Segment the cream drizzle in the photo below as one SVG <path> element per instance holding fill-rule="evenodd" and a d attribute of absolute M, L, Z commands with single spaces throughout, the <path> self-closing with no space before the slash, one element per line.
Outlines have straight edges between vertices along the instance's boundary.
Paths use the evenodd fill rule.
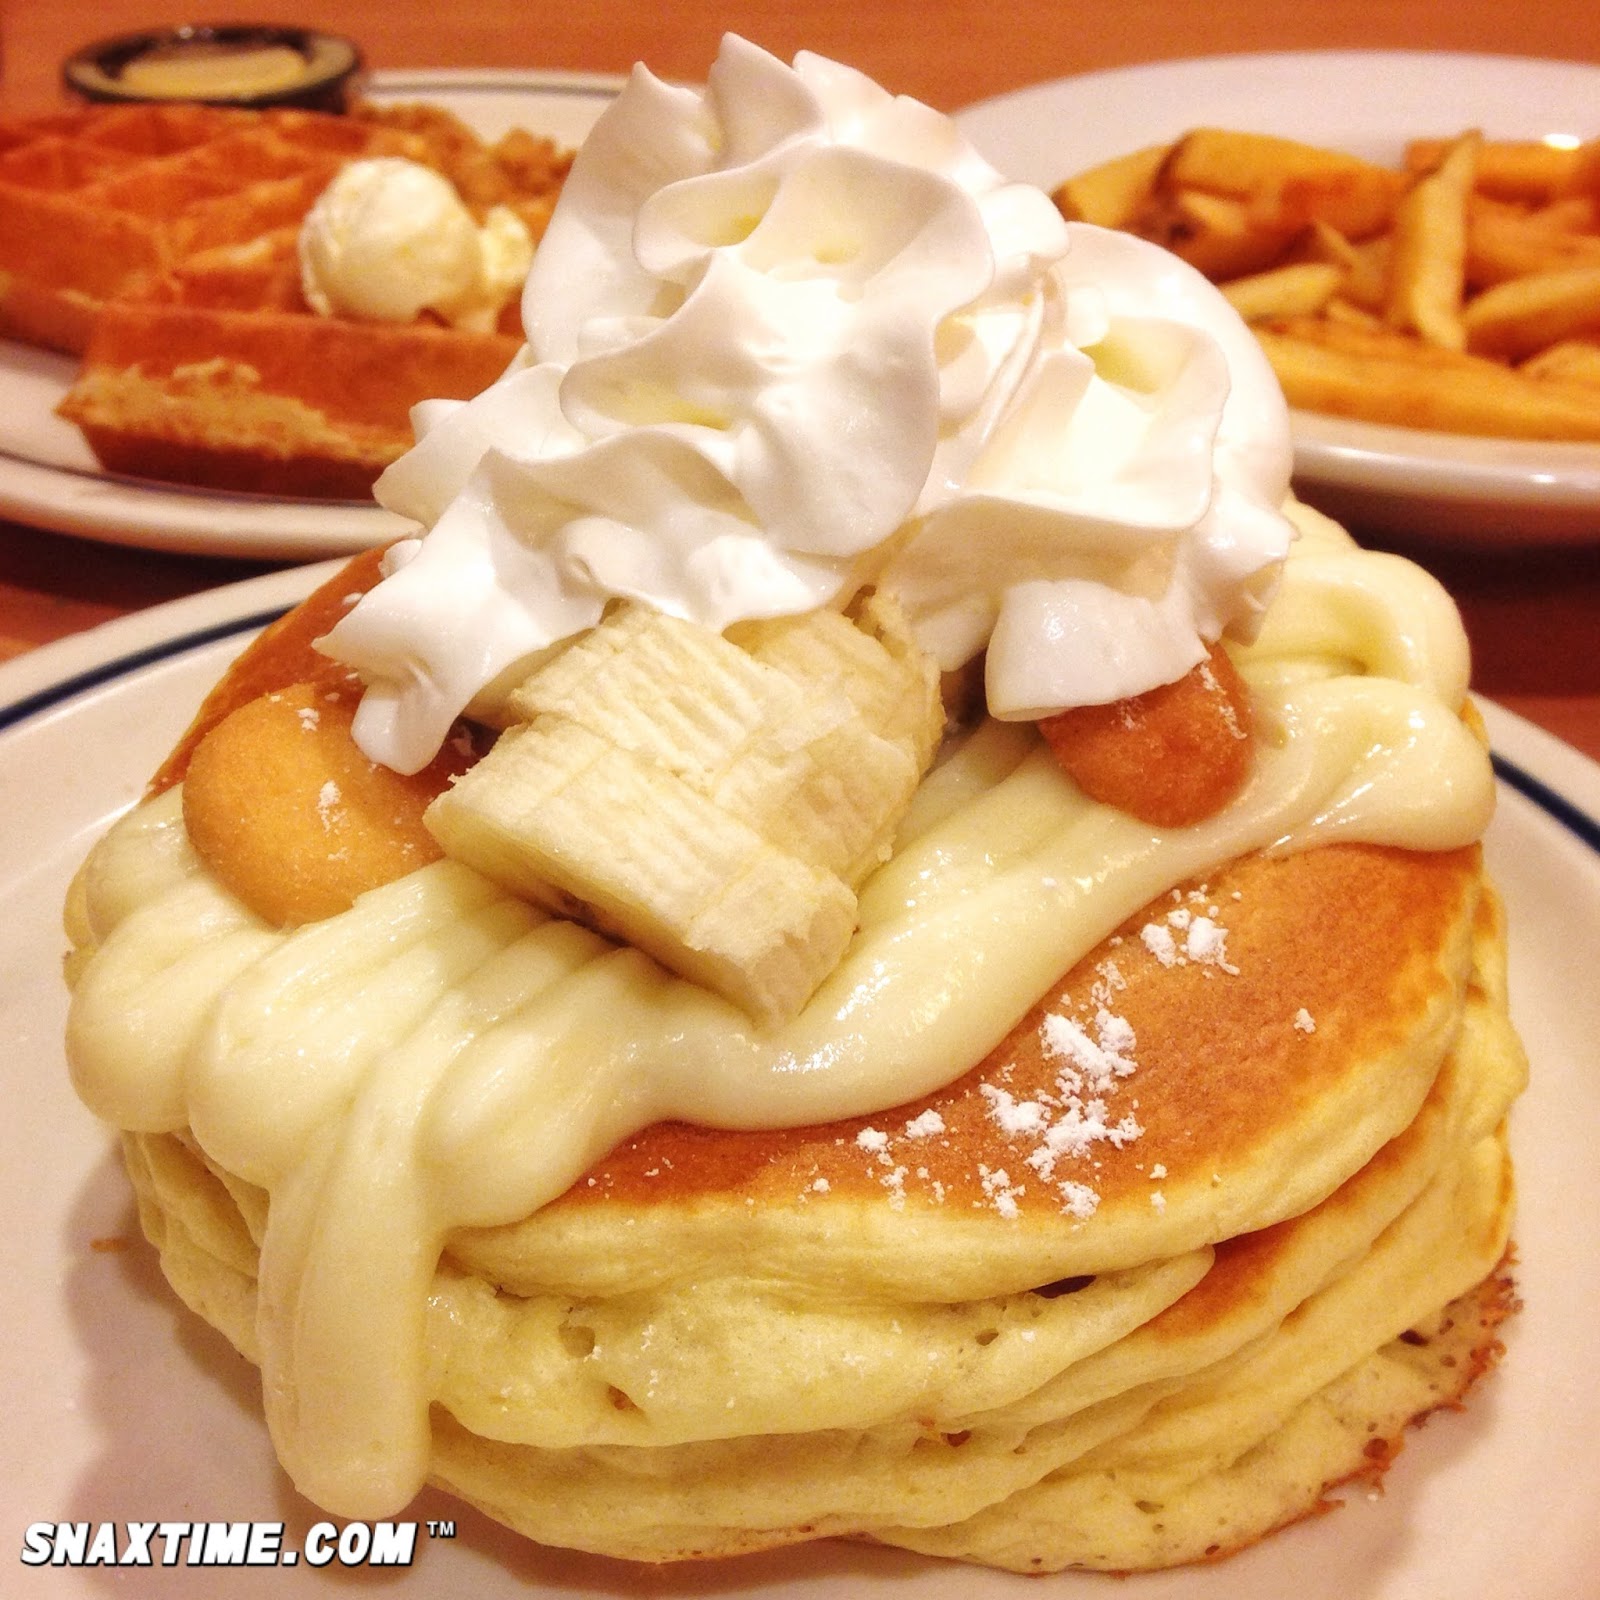
<path fill-rule="evenodd" d="M 793 1022 L 759 1034 L 736 1009 L 627 950 L 515 900 L 464 867 L 442 861 L 367 895 L 347 914 L 285 934 L 267 929 L 213 882 L 183 838 L 176 791 L 133 811 L 92 855 L 83 882 L 87 940 L 99 947 L 78 978 L 69 1021 L 68 1053 L 79 1093 L 101 1116 L 126 1129 L 192 1132 L 213 1161 L 271 1192 L 260 1274 L 259 1331 L 268 1421 L 283 1465 L 311 1500 L 345 1516 L 394 1514 L 426 1480 L 429 1445 L 423 1326 L 429 1283 L 450 1230 L 516 1221 L 561 1194 L 589 1165 L 631 1132 L 667 1116 L 730 1129 L 773 1128 L 871 1113 L 942 1087 L 992 1050 L 1039 995 L 1110 931 L 1164 890 L 1257 849 L 1299 847 L 1339 838 L 1436 851 L 1479 838 L 1494 804 L 1488 757 L 1456 714 L 1466 677 L 1466 643 L 1448 597 L 1415 566 L 1360 550 L 1327 520 L 1296 507 L 1302 533 L 1259 641 L 1237 657 L 1258 702 L 1259 752 L 1254 778 L 1236 804 L 1198 827 L 1163 834 L 1084 798 L 1030 731 L 987 725 L 926 782 L 893 858 L 862 887 L 859 932 L 841 966 Z"/>

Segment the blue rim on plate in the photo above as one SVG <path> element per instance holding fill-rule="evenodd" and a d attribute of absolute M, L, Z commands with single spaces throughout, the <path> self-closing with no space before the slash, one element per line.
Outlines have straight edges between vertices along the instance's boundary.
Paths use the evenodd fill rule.
<path fill-rule="evenodd" d="M 155 664 L 220 641 L 264 627 L 293 608 L 289 604 L 280 604 L 185 632 L 114 657 L 0 705 L 0 734 L 42 713 L 69 702 L 76 697 Z M 1499 779 L 1523 795 L 1592 850 L 1600 855 L 1600 821 L 1533 773 L 1500 752 L 1492 752 L 1492 764 Z"/>

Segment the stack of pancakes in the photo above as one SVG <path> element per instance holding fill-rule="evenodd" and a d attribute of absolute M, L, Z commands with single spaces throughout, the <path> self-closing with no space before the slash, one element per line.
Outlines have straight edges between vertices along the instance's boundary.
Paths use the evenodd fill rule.
<path fill-rule="evenodd" d="M 0 334 L 84 357 L 83 369 L 62 406 L 108 470 L 216 488 L 323 497 L 364 497 L 380 470 L 412 444 L 409 409 L 424 398 L 470 398 L 500 375 L 521 344 L 514 301 L 497 330 L 473 333 L 426 319 L 393 325 L 313 316 L 300 292 L 296 239 L 302 219 L 345 162 L 379 156 L 405 156 L 444 173 L 479 217 L 492 205 L 510 205 L 538 239 L 559 191 L 571 155 L 518 130 L 491 147 L 438 107 L 367 108 L 350 117 L 295 110 L 241 111 L 191 104 L 101 106 L 0 123 Z"/>
<path fill-rule="evenodd" d="M 1434 853 L 1338 842 L 1291 855 L 1251 855 L 1150 903 L 1069 970 L 979 1065 L 927 1099 L 845 1122 L 761 1133 L 656 1124 L 621 1144 L 553 1202 L 511 1226 L 456 1229 L 435 1271 L 426 1314 L 434 1480 L 539 1541 L 645 1561 L 726 1555 L 830 1535 L 864 1538 L 1015 1570 L 1144 1569 L 1216 1557 L 1320 1507 L 1338 1482 L 1383 1471 L 1409 1422 L 1457 1399 L 1498 1355 L 1496 1328 L 1513 1304 L 1505 1269 L 1512 1191 L 1503 1124 L 1526 1071 L 1506 1010 L 1503 923 L 1476 846 Z M 143 1222 L 178 1293 L 247 1355 L 258 1359 L 256 1282 L 270 1200 L 179 1132 L 124 1135 Z M 321 673 L 305 646 L 355 580 L 345 579 L 259 644 L 208 704 L 197 737 L 238 701 Z M 947 758 L 944 783 L 981 786 L 979 739 Z"/>

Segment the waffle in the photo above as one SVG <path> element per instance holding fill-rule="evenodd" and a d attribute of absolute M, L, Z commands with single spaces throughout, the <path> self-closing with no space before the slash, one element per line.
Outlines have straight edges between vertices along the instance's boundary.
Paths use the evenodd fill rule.
<path fill-rule="evenodd" d="M 491 333 L 462 332 L 425 317 L 404 326 L 313 316 L 300 292 L 295 244 L 299 224 L 329 181 L 351 159 L 404 156 L 442 171 L 477 215 L 508 204 L 539 237 L 565 173 L 568 155 L 518 129 L 490 148 L 439 107 L 360 107 L 348 118 L 293 110 L 246 112 L 184 104 L 96 108 L 0 124 L 0 334 L 84 357 L 81 374 L 61 407 L 110 471 L 219 488 L 313 496 L 364 497 L 377 473 L 411 443 L 408 409 L 423 398 L 465 398 L 501 373 L 520 343 L 514 304 Z"/>

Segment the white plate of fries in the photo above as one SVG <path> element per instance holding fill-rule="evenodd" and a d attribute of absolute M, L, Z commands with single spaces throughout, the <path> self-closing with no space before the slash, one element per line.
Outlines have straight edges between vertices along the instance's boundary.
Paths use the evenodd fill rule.
<path fill-rule="evenodd" d="M 1600 540 L 1600 66 L 1472 54 L 1357 51 L 1229 56 L 1148 64 L 1048 82 L 967 108 L 958 119 L 982 152 L 1006 172 L 1052 191 L 1069 214 L 1153 236 L 1207 271 L 1256 327 L 1296 411 L 1296 485 L 1304 496 L 1362 530 L 1502 545 Z"/>

